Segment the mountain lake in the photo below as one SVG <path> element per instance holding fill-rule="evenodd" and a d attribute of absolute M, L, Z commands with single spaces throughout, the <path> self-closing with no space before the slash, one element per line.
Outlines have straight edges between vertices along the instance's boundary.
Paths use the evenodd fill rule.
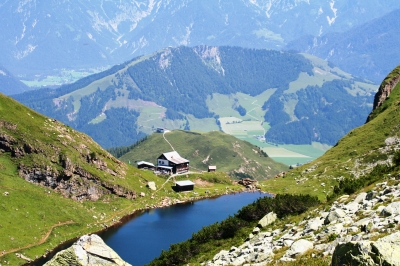
<path fill-rule="evenodd" d="M 234 214 L 243 207 L 253 202 L 260 197 L 271 196 L 268 194 L 257 192 L 240 193 L 225 195 L 215 198 L 210 198 L 192 202 L 178 204 L 168 207 L 148 210 L 130 217 L 119 226 L 110 228 L 99 234 L 105 242 L 110 247 L 119 254 L 121 258 L 134 266 L 145 265 L 160 255 L 162 250 L 168 250 L 171 244 L 181 242 L 190 238 L 192 234 L 198 231 L 203 227 L 223 220 L 229 216 Z"/>

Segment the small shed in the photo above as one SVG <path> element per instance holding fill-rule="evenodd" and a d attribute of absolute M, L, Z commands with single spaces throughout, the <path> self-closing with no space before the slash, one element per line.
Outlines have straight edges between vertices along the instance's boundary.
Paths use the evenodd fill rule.
<path fill-rule="evenodd" d="M 186 180 L 182 181 L 176 181 L 175 184 L 175 189 L 177 192 L 188 191 L 192 191 L 194 188 L 195 183 L 189 180 Z"/>
<path fill-rule="evenodd" d="M 215 172 L 217 167 L 215 166 L 208 166 L 208 172 Z"/>
<path fill-rule="evenodd" d="M 137 167 L 140 169 L 148 169 L 153 170 L 155 167 L 155 165 L 151 163 L 144 161 L 141 161 L 137 162 Z"/>

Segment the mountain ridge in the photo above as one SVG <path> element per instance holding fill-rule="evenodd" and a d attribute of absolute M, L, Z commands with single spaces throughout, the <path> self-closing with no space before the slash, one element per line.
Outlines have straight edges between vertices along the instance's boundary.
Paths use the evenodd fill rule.
<path fill-rule="evenodd" d="M 397 19 L 400 13 L 400 9 L 396 9 L 391 12 L 364 24 L 358 26 L 344 32 L 327 33 L 321 36 L 306 36 L 287 44 L 286 48 L 312 54 L 330 61 L 346 71 L 358 76 L 364 77 L 378 83 L 394 68 L 398 65 L 400 58 L 396 51 L 399 23 Z"/>
<path fill-rule="evenodd" d="M 379 16 L 382 11 L 387 12 L 400 7 L 398 2 L 392 0 L 384 2 L 377 0 L 371 2 L 357 1 L 351 3 L 297 0 L 283 1 L 267 1 L 263 0 L 253 1 L 244 0 L 233 3 L 193 1 L 139 1 L 127 2 L 115 1 L 82 3 L 78 1 L 45 4 L 38 0 L 20 1 L 2 3 L 0 12 L 1 24 L 7 26 L 1 34 L 0 49 L 5 52 L 0 56 L 0 62 L 7 62 L 6 67 L 18 77 L 34 79 L 34 75 L 44 76 L 58 72 L 62 69 L 72 69 L 77 71 L 84 69 L 102 67 L 125 61 L 130 57 L 151 53 L 169 46 L 224 45 L 280 49 L 288 42 L 306 34 L 317 36 L 329 32 L 340 32 Z"/>
<path fill-rule="evenodd" d="M 257 135 L 265 135 L 264 122 L 272 127 L 267 136 L 279 143 L 309 143 L 315 141 L 334 145 L 338 138 L 353 127 L 362 123 L 368 114 L 375 85 L 356 78 L 317 58 L 308 55 L 258 49 L 248 49 L 233 47 L 200 46 L 191 48 L 186 47 L 166 48 L 154 54 L 134 59 L 104 72 L 85 78 L 70 85 L 64 85 L 58 90 L 40 90 L 14 96 L 18 100 L 30 107 L 87 133 L 107 148 L 130 145 L 152 131 L 153 127 L 165 127 L 170 129 L 215 130 L 229 123 L 221 120 L 225 117 L 235 117 L 239 120 L 259 122 Z M 114 119 L 122 114 L 127 123 L 137 126 L 135 132 Z M 338 117 L 330 117 L 334 113 L 345 110 L 348 114 L 348 120 L 338 122 Z M 299 136 L 277 134 L 276 132 L 291 132 L 292 127 L 301 128 Z M 107 129 L 117 124 L 115 136 L 100 128 L 107 124 Z M 328 124 L 312 132 L 313 124 L 318 125 L 318 122 Z M 309 97 L 313 102 L 312 112 L 306 102 Z M 342 97 L 340 101 L 334 99 L 333 94 Z M 331 134 L 325 131 L 329 125 Z M 309 96 L 317 91 L 315 98 Z"/>

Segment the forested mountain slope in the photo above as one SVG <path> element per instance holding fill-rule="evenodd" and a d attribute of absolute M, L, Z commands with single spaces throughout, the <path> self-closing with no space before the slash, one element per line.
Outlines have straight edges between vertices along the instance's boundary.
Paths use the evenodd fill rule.
<path fill-rule="evenodd" d="M 15 99 L 40 112 L 63 122 L 90 135 L 104 147 L 128 146 L 157 127 L 166 127 L 170 129 L 186 129 L 206 131 L 215 130 L 228 124 L 246 121 L 253 123 L 255 135 L 266 135 L 267 140 L 278 143 L 308 144 L 319 142 L 334 145 L 338 139 L 351 129 L 362 124 L 365 120 L 372 107 L 372 96 L 376 88 L 374 84 L 358 79 L 315 57 L 285 52 L 227 47 L 198 46 L 193 48 L 184 47 L 174 48 L 167 48 L 151 55 L 139 57 L 101 73 L 82 79 L 71 85 L 65 85 L 56 90 L 39 90 L 15 96 Z"/>

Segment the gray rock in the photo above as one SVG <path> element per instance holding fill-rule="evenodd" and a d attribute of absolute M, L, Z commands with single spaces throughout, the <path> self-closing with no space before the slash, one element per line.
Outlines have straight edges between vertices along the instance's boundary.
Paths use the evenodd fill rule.
<path fill-rule="evenodd" d="M 99 236 L 93 234 L 91 235 L 84 235 L 68 249 L 59 252 L 53 257 L 54 258 L 45 264 L 45 266 L 78 265 L 87 266 L 92 265 L 113 266 L 118 265 L 125 266 L 130 265 L 121 259 L 111 248 L 107 246 Z"/>
<path fill-rule="evenodd" d="M 245 258 L 241 257 L 239 257 L 230 264 L 234 266 L 239 266 L 244 264 L 246 262 Z"/>
<path fill-rule="evenodd" d="M 324 231 L 327 235 L 334 234 L 339 235 L 343 229 L 344 228 L 343 224 L 339 223 L 331 225 L 324 230 Z"/>
<path fill-rule="evenodd" d="M 375 191 L 372 191 L 368 192 L 365 199 L 369 201 L 373 199 L 377 196 L 378 193 Z"/>
<path fill-rule="evenodd" d="M 331 265 L 388 265 L 400 265 L 400 232 L 396 232 L 396 233 L 389 235 L 378 240 L 374 242 L 369 241 L 351 242 L 341 244 L 337 245 L 333 254 L 332 261 Z"/>
<path fill-rule="evenodd" d="M 321 227 L 323 226 L 324 222 L 324 220 L 319 217 L 315 218 L 310 220 L 309 221 L 306 226 L 305 229 L 306 232 L 312 231 L 316 231 Z"/>
<path fill-rule="evenodd" d="M 372 251 L 370 243 L 367 241 L 364 242 L 350 242 L 342 244 L 337 245 L 334 251 L 332 258 L 331 266 L 344 265 L 362 265 L 369 266 L 376 265 L 372 259 L 369 255 Z"/>
<path fill-rule="evenodd" d="M 355 203 L 359 203 L 362 202 L 365 198 L 366 200 L 367 195 L 368 194 L 364 192 L 359 194 L 358 195 L 353 202 Z"/>
<path fill-rule="evenodd" d="M 392 203 L 391 203 L 387 206 L 381 211 L 381 215 L 385 216 L 387 216 L 385 217 L 394 215 L 395 216 L 400 214 L 400 202 L 394 202 Z"/>
<path fill-rule="evenodd" d="M 340 209 L 335 209 L 331 211 L 330 211 L 328 215 L 325 219 L 324 223 L 327 224 L 331 223 L 339 219 L 340 218 L 345 217 L 346 215 L 344 211 Z"/>
<path fill-rule="evenodd" d="M 348 213 L 356 213 L 359 209 L 359 203 L 355 202 L 352 202 L 348 204 L 343 207 L 347 210 Z"/>
<path fill-rule="evenodd" d="M 287 257 L 292 258 L 303 254 L 314 247 L 313 243 L 309 241 L 304 239 L 300 239 L 292 244 L 289 250 L 286 252 L 285 257 Z"/>
<path fill-rule="evenodd" d="M 271 224 L 276 221 L 277 217 L 277 216 L 274 212 L 270 212 L 261 219 L 258 224 L 259 227 L 263 228 Z"/>
<path fill-rule="evenodd" d="M 372 248 L 372 250 L 375 254 L 378 257 L 374 260 L 378 263 L 378 262 L 382 265 L 400 265 L 400 232 L 395 233 L 379 239 L 378 241 L 374 242 L 371 244 Z"/>
<path fill-rule="evenodd" d="M 147 183 L 147 187 L 152 190 L 155 191 L 157 190 L 155 182 L 151 181 Z"/>
<path fill-rule="evenodd" d="M 295 242 L 293 240 L 287 239 L 283 241 L 283 245 L 287 247 L 289 247 Z"/>

